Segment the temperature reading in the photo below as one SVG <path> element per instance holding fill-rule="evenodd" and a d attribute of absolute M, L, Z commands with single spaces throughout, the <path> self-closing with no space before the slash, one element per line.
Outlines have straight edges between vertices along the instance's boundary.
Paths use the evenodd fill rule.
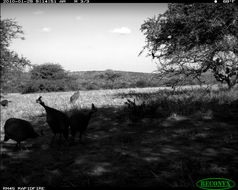
<path fill-rule="evenodd" d="M 81 3 L 89 3 L 89 0 L 80 0 Z"/>
<path fill-rule="evenodd" d="M 236 1 L 234 0 L 223 0 L 223 3 L 234 3 Z"/>

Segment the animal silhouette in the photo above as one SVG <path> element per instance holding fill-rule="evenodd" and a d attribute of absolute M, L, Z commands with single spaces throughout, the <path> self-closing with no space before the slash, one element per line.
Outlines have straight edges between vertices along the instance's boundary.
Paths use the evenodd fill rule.
<path fill-rule="evenodd" d="M 70 98 L 70 103 L 75 103 L 77 99 L 78 99 L 80 94 L 79 91 L 75 92 Z"/>
<path fill-rule="evenodd" d="M 97 110 L 97 108 L 92 104 L 90 112 L 86 114 L 84 114 L 80 112 L 73 114 L 70 118 L 70 129 L 73 140 L 74 142 L 74 139 L 77 133 L 79 133 L 80 141 L 81 143 L 82 141 L 82 136 L 85 132 L 88 126 L 88 125 L 93 113 L 95 113 Z"/>
<path fill-rule="evenodd" d="M 8 103 L 12 101 L 6 100 L 2 100 L 0 103 L 3 107 L 9 106 L 8 105 Z"/>
<path fill-rule="evenodd" d="M 14 118 L 9 118 L 5 123 L 4 128 L 5 134 L 4 141 L 9 141 L 7 140 L 11 139 L 17 142 L 16 147 L 19 148 L 20 148 L 20 145 L 21 141 L 24 141 L 29 138 L 35 138 L 39 136 L 34 130 L 30 122 L 27 121 L 22 119 Z"/>
<path fill-rule="evenodd" d="M 70 124 L 68 116 L 62 112 L 58 110 L 45 105 L 45 103 L 41 100 L 42 96 L 41 96 L 35 101 L 45 108 L 46 114 L 46 120 L 48 124 L 54 135 L 51 141 L 51 143 L 53 142 L 57 134 L 61 135 L 60 136 L 59 142 L 61 143 L 61 139 L 62 133 L 66 141 L 68 140 L 69 130 L 69 126 Z"/>

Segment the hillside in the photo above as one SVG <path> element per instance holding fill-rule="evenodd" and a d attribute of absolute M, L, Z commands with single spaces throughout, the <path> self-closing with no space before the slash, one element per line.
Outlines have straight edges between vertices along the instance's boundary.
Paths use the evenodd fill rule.
<path fill-rule="evenodd" d="M 78 86 L 78 88 L 82 90 L 99 89 L 123 88 L 136 87 L 157 86 L 159 86 L 159 80 L 157 79 L 155 74 L 149 73 L 134 72 L 118 71 L 107 70 L 105 71 L 85 71 L 69 72 L 70 76 L 74 77 Z"/>
<path fill-rule="evenodd" d="M 171 86 L 172 82 L 176 79 L 177 79 L 177 76 L 172 78 L 166 78 L 166 77 L 161 80 L 156 73 L 129 72 L 125 71 L 119 71 L 108 70 L 104 71 L 82 71 L 70 72 L 69 75 L 76 79 L 77 88 L 81 90 L 102 89 L 115 89 L 122 88 L 145 87 L 152 87 L 167 86 Z M 208 84 L 213 84 L 217 82 L 214 78 L 211 73 L 204 73 L 202 76 L 202 80 L 206 82 Z M 196 81 L 188 77 L 185 82 L 186 85 L 194 85 L 198 84 L 198 81 Z"/>

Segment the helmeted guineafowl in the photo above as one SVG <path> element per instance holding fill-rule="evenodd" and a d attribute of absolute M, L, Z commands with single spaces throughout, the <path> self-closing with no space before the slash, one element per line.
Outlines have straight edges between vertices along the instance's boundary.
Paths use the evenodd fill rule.
<path fill-rule="evenodd" d="M 54 139 L 57 134 L 60 134 L 60 141 L 61 143 L 61 139 L 62 133 L 66 141 L 68 140 L 69 130 L 69 126 L 70 124 L 68 116 L 62 112 L 56 109 L 46 106 L 44 102 L 41 100 L 42 96 L 41 96 L 35 101 L 44 107 L 46 112 L 46 120 L 49 126 L 54 134 L 52 141 L 52 143 Z"/>
<path fill-rule="evenodd" d="M 7 140 L 11 139 L 17 142 L 16 146 L 20 148 L 20 142 L 30 138 L 35 138 L 39 136 L 34 130 L 30 122 L 27 121 L 22 119 L 15 118 L 11 118 L 6 121 L 4 126 L 5 134 L 4 141 L 9 141 Z"/>
<path fill-rule="evenodd" d="M 79 132 L 80 134 L 80 141 L 82 140 L 82 136 L 83 134 L 86 130 L 92 115 L 94 113 L 97 111 L 97 108 L 92 104 L 90 112 L 88 114 L 84 114 L 80 112 L 73 114 L 70 118 L 70 129 L 73 140 L 74 140 L 75 135 Z"/>
<path fill-rule="evenodd" d="M 70 98 L 70 103 L 75 103 L 77 99 L 78 99 L 80 94 L 79 91 L 75 92 Z"/>

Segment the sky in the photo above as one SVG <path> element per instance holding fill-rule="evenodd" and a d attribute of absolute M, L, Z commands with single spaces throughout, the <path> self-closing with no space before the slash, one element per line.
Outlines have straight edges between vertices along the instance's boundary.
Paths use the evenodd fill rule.
<path fill-rule="evenodd" d="M 140 3 L 142 4 L 132 3 L 119 4 L 113 3 L 107 4 L 103 3 L 95 4 L 1 4 L 1 15 L 2 19 L 11 18 L 16 20 L 23 28 L 25 40 L 15 39 L 12 42 L 10 48 L 18 53 L 18 54 L 28 58 L 32 64 L 53 63 L 60 63 L 64 69 L 68 71 L 81 71 L 104 70 L 110 69 L 115 70 L 139 72 L 152 72 L 156 70 L 156 66 L 151 57 L 146 57 L 146 52 L 138 56 L 140 52 L 145 44 L 145 35 L 139 30 L 145 20 L 154 16 L 165 12 L 167 8 L 167 4 Z"/>

